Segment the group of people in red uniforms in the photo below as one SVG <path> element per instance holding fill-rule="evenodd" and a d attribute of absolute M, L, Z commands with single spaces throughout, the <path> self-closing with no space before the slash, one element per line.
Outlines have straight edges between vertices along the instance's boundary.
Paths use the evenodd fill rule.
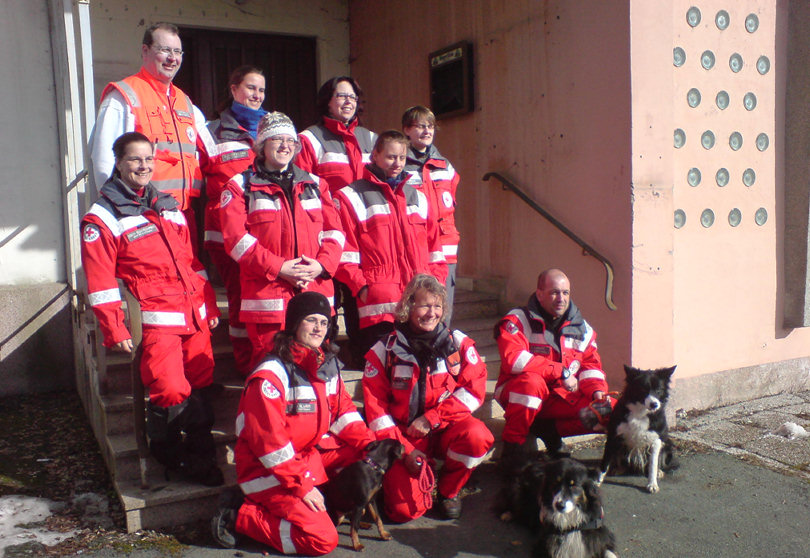
<path fill-rule="evenodd" d="M 433 144 L 437 119 L 425 106 L 410 107 L 403 116 L 401 129 L 376 134 L 359 125 L 363 92 L 355 79 L 345 76 L 327 80 L 318 93 L 319 122 L 299 134 L 289 116 L 263 110 L 266 81 L 261 69 L 247 65 L 234 71 L 218 119 L 206 124 L 198 109 L 172 82 L 184 55 L 177 27 L 160 22 L 143 35 L 141 72 L 105 88 L 91 147 L 99 198 L 82 220 L 82 254 L 90 304 L 96 315 L 107 347 L 128 352 L 135 350 L 124 320 L 117 280 L 121 279 L 142 305 L 141 379 L 149 391 L 147 430 L 152 455 L 167 469 L 195 482 L 213 486 L 223 484 L 212 437 L 214 385 L 210 330 L 219 324 L 215 296 L 196 254 L 196 230 L 189 200 L 205 192 L 204 245 L 227 290 L 230 331 L 236 365 L 247 379 L 236 419 L 237 490 L 227 490 L 211 525 L 217 542 L 232 547 L 243 534 L 286 553 L 318 555 L 330 552 L 338 542 L 319 487 L 345 465 L 361 458 L 370 441 L 393 438 L 405 445 L 405 457 L 388 471 L 383 482 L 384 511 L 390 520 L 404 523 L 428 511 L 421 472 L 442 462 L 436 487 L 438 512 L 451 520 L 461 516 L 461 491 L 474 469 L 489 455 L 495 440 L 486 426 L 472 414 L 485 402 L 487 370 L 470 337 L 449 328 L 459 239 L 454 219 L 458 173 Z M 592 401 L 609 401 L 592 329 L 569 301 L 567 278 L 558 270 L 545 271 L 528 306 L 511 312 L 495 327 L 503 362 L 496 397 L 506 410 L 505 452 L 516 454 L 532 432 L 558 453 L 563 450 L 560 437 L 585 432 Z M 355 363 L 363 366 L 364 417 L 358 412 L 342 381 L 333 338 L 337 299 L 343 308 Z"/>

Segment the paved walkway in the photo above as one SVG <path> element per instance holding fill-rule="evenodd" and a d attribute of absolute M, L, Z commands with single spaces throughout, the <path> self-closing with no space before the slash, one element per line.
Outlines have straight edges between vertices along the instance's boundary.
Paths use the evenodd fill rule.
<path fill-rule="evenodd" d="M 810 524 L 810 436 L 792 440 L 768 433 L 791 421 L 810 430 L 810 392 L 772 396 L 679 418 L 673 433 L 679 441 L 681 468 L 660 482 L 661 492 L 652 496 L 643 489 L 647 481 L 641 477 L 608 477 L 602 488 L 607 524 L 616 534 L 621 558 L 642 558 L 672 556 L 724 558 L 755 557 L 805 558 L 810 555 L 806 538 Z M 443 521 L 435 517 L 424 517 L 405 525 L 389 525 L 394 541 L 378 541 L 375 529 L 361 532 L 361 540 L 366 546 L 364 556 L 397 558 L 530 557 L 533 535 L 517 525 L 500 522 L 492 510 L 500 482 L 494 462 L 481 465 L 472 480 L 481 490 L 465 498 L 462 518 L 457 521 Z M 268 549 L 248 541 L 236 550 L 213 549 L 209 540 L 189 548 L 180 555 L 191 557 L 257 557 L 268 554 Z M 575 445 L 574 457 L 594 465 L 601 456 L 602 442 L 599 438 Z M 330 556 L 341 558 L 358 558 L 358 554 L 349 548 L 348 525 L 340 526 L 340 547 Z M 85 552 L 82 556 L 117 557 L 114 551 Z M 147 557 L 159 556 L 157 552 L 139 551 L 130 556 Z"/>

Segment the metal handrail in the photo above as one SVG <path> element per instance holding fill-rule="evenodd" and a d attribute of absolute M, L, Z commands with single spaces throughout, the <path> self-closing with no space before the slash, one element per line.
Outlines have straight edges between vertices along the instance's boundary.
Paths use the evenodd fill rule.
<path fill-rule="evenodd" d="M 606 272 L 605 299 L 605 303 L 608 308 L 613 311 L 617 310 L 616 306 L 613 302 L 612 297 L 614 273 L 613 267 L 609 260 L 580 238 L 568 228 L 530 197 L 518 186 L 500 173 L 496 172 L 488 172 L 483 177 L 483 181 L 489 181 L 490 177 L 497 178 L 503 185 L 504 190 L 509 189 L 519 197 L 533 209 L 541 215 L 582 248 L 584 254 L 591 256 L 598 260 L 604 265 Z"/>

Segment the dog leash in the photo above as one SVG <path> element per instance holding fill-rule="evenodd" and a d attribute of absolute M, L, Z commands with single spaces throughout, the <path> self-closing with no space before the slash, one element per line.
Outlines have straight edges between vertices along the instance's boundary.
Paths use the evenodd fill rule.
<path fill-rule="evenodd" d="M 588 407 L 594 414 L 599 424 L 606 428 L 609 421 L 610 415 L 612 408 L 609 399 L 611 396 L 614 400 L 618 400 L 621 396 L 621 392 L 612 391 L 606 393 L 604 399 L 596 400 L 591 401 Z"/>
<path fill-rule="evenodd" d="M 418 487 L 423 494 L 425 509 L 430 509 L 433 505 L 432 493 L 435 486 L 435 476 L 433 471 L 429 464 L 425 461 L 421 461 L 421 466 L 418 478 Z"/>

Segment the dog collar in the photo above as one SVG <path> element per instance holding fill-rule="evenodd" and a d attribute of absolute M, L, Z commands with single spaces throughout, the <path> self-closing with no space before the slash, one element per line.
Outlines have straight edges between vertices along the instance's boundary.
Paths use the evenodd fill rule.
<path fill-rule="evenodd" d="M 381 473 L 385 473 L 386 472 L 384 468 L 369 457 L 365 456 L 362 460 L 363 462 L 367 464 L 374 470 Z"/>

